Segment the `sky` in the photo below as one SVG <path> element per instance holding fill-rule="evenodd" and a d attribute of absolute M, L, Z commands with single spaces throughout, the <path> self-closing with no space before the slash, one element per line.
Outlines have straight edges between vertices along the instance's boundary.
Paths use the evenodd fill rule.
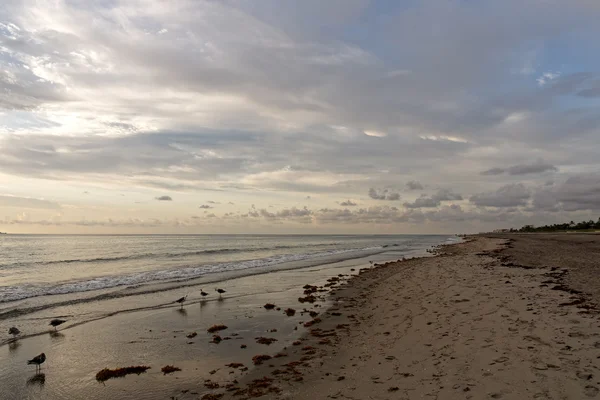
<path fill-rule="evenodd" d="M 594 0 L 381 0 L 301 0 L 189 0 L 4 0 L 0 6 L 0 231 L 15 233 L 465 233 L 600 217 L 600 1 Z"/>

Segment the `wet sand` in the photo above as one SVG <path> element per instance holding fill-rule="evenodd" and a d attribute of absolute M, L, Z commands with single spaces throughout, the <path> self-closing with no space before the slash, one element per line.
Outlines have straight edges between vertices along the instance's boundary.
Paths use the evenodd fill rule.
<path fill-rule="evenodd" d="M 576 277 L 587 272 L 577 271 L 576 257 L 589 260 L 588 273 L 598 267 L 598 258 L 594 261 L 595 244 L 586 243 L 588 237 L 576 241 L 584 244 L 567 244 L 564 251 L 551 240 L 541 239 L 532 255 L 528 250 L 531 242 L 515 237 L 509 242 L 507 237 L 473 237 L 469 242 L 444 248 L 438 257 L 410 260 L 363 272 L 334 294 L 332 307 L 317 320 L 300 342 L 286 348 L 284 357 L 267 360 L 226 390 L 214 389 L 215 398 L 344 399 L 575 399 L 600 398 L 600 326 L 598 310 L 592 293 L 586 294 L 568 286 L 585 280 Z M 578 252 L 572 252 L 571 246 L 577 246 Z"/>

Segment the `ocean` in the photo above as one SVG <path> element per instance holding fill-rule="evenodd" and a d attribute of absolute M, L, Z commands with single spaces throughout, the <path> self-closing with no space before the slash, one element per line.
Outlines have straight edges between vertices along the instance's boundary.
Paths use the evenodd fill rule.
<path fill-rule="evenodd" d="M 399 257 L 423 252 L 426 248 L 459 239 L 449 235 L 0 235 L 0 321 L 58 307 L 93 301 L 98 301 L 169 290 L 189 285 L 214 283 L 249 275 L 307 267 L 374 255 L 392 251 Z"/>

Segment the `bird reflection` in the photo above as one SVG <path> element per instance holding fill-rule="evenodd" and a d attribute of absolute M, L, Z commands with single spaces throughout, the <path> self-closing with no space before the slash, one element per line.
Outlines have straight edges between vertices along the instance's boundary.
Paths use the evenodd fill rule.
<path fill-rule="evenodd" d="M 187 310 L 183 308 L 179 308 L 181 309 L 176 309 L 176 313 L 177 312 L 183 316 L 187 316 Z"/>
<path fill-rule="evenodd" d="M 36 385 L 43 386 L 45 383 L 45 374 L 43 373 L 38 373 L 34 375 L 27 380 L 27 385 Z"/>
<path fill-rule="evenodd" d="M 63 333 L 56 331 L 49 331 L 49 334 L 52 339 L 61 340 L 59 339 L 64 339 L 65 335 Z"/>
<path fill-rule="evenodd" d="M 16 340 L 9 342 L 8 346 L 9 350 L 10 351 L 14 351 L 18 349 L 21 345 L 20 341 Z"/>

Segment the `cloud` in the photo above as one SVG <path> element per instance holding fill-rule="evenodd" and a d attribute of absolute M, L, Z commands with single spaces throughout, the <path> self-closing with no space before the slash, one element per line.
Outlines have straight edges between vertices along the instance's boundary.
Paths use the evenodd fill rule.
<path fill-rule="evenodd" d="M 198 207 L 201 209 L 210 209 L 215 208 L 209 205 L 202 205 Z"/>
<path fill-rule="evenodd" d="M 406 183 L 406 186 L 408 190 L 423 190 L 424 188 L 422 184 L 420 182 L 416 181 L 413 180 Z"/>
<path fill-rule="evenodd" d="M 449 189 L 439 189 L 437 192 L 429 196 L 423 195 L 411 203 L 406 202 L 404 205 L 405 207 L 410 209 L 415 208 L 431 208 L 440 206 L 443 201 L 455 201 L 463 199 L 462 195 L 455 193 Z"/>
<path fill-rule="evenodd" d="M 170 196 L 162 195 L 164 196 L 155 197 L 156 200 L 161 201 L 172 201 L 172 198 Z"/>
<path fill-rule="evenodd" d="M 0 207 L 26 208 L 27 209 L 46 209 L 53 210 L 60 209 L 62 206 L 55 202 L 47 200 L 34 198 L 13 196 L 0 195 Z"/>
<path fill-rule="evenodd" d="M 372 200 L 400 200 L 399 190 L 423 190 L 422 181 L 429 187 L 451 187 L 475 201 L 487 202 L 497 189 L 524 175 L 532 193 L 530 212 L 574 213 L 594 207 L 594 195 L 569 178 L 580 173 L 592 174 L 599 170 L 600 120 L 596 106 L 600 88 L 597 62 L 588 55 L 598 53 L 600 7 L 594 1 L 574 0 L 566 4 L 551 0 L 552 7 L 512 0 L 466 7 L 459 2 L 417 2 L 411 7 L 396 1 L 382 8 L 361 0 L 306 1 L 293 5 L 275 0 L 203 2 L 185 0 L 170 4 L 117 0 L 94 2 L 8 1 L 0 10 L 0 151 L 0 179 L 5 188 L 18 187 L 23 198 L 60 198 L 81 206 L 95 207 L 99 197 L 111 192 L 139 200 L 140 193 L 182 193 L 202 200 L 208 190 L 235 200 L 237 213 L 246 198 L 257 204 L 257 211 L 277 202 L 287 208 L 310 195 L 315 214 L 334 199 L 359 199 L 367 192 Z M 460 198 L 436 193 L 407 201 L 407 211 L 353 207 L 351 218 L 377 221 L 380 214 L 411 220 L 442 221 L 476 218 L 485 221 L 500 215 L 526 219 L 530 216 L 507 210 L 482 211 L 474 204 L 444 204 L 444 198 Z M 158 210 L 166 220 L 180 212 L 196 213 L 198 204 L 183 205 L 183 209 L 169 207 Z M 542 190 L 538 187 L 557 166 L 556 183 Z M 553 61 L 569 58 L 571 74 Z M 566 193 L 567 187 L 580 194 L 580 202 Z M 130 209 L 115 203 L 115 209 L 124 216 Z M 92 190 L 94 196 L 81 196 L 82 190 Z M 533 156 L 547 162 L 529 163 Z M 397 182 L 410 182 L 401 189 Z"/>
<path fill-rule="evenodd" d="M 345 200 L 347 201 L 339 202 L 340 206 L 346 206 L 350 207 L 357 206 L 358 204 L 350 200 Z"/>
<path fill-rule="evenodd" d="M 560 76 L 560 73 L 548 72 L 546 72 L 536 79 L 536 83 L 537 82 L 539 86 L 543 86 L 552 81 L 556 79 Z"/>
<path fill-rule="evenodd" d="M 384 200 L 393 201 L 398 200 L 400 199 L 400 195 L 399 193 L 386 188 L 383 189 L 369 188 L 368 194 L 370 198 L 377 200 Z"/>
<path fill-rule="evenodd" d="M 526 206 L 531 196 L 531 191 L 521 183 L 511 184 L 500 187 L 499 189 L 493 192 L 489 192 L 476 194 L 470 197 L 470 202 L 477 206 L 484 207 L 511 207 Z"/>
<path fill-rule="evenodd" d="M 600 175 L 596 174 L 578 174 L 568 178 L 563 182 L 548 186 L 542 187 L 536 190 L 533 196 L 532 209 L 534 211 L 542 210 L 547 211 L 565 211 L 569 212 L 585 210 L 600 211 Z"/>
<path fill-rule="evenodd" d="M 514 175 L 522 175 L 540 173 L 551 171 L 553 172 L 558 171 L 557 167 L 551 164 L 540 161 L 536 163 L 532 164 L 524 164 L 511 166 L 507 168 L 493 168 L 482 172 L 481 175 L 499 175 L 503 174 Z"/>

